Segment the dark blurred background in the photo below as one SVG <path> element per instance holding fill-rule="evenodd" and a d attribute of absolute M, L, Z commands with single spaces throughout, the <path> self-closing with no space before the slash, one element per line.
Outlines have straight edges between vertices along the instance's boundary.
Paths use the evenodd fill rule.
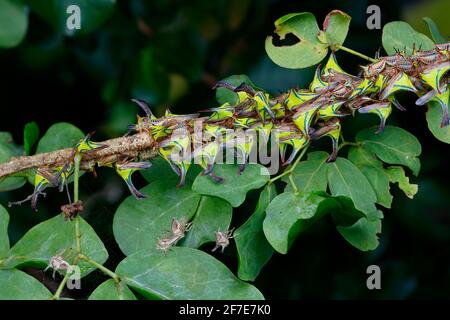
<path fill-rule="evenodd" d="M 128 125 L 134 122 L 139 111 L 129 100 L 133 97 L 147 100 L 158 115 L 168 106 L 175 113 L 187 113 L 215 105 L 215 96 L 211 88 L 215 82 L 232 74 L 248 74 L 255 84 L 275 94 L 295 86 L 306 87 L 312 77 L 313 69 L 291 70 L 280 68 L 267 57 L 263 46 L 266 36 L 272 33 L 274 21 L 287 13 L 309 11 L 314 13 L 320 25 L 327 13 L 333 9 L 340 9 L 352 16 L 350 32 L 344 45 L 372 57 L 381 45 L 381 30 L 367 30 L 366 25 L 366 8 L 372 3 L 381 7 L 382 24 L 395 20 L 405 20 L 424 33 L 428 31 L 420 18 L 427 15 L 437 22 L 443 35 L 450 36 L 450 1 L 398 1 L 280 1 L 234 0 L 200 1 L 118 0 L 113 11 L 106 21 L 90 32 L 70 37 L 54 28 L 31 9 L 26 38 L 14 49 L 0 49 L 0 101 L 3 111 L 0 120 L 0 131 L 10 131 L 18 144 L 22 144 L 24 123 L 37 121 L 42 134 L 55 122 L 70 122 L 85 132 L 96 131 L 95 141 L 125 134 Z M 287 255 L 275 254 L 256 281 L 256 285 L 268 299 L 330 298 L 337 299 L 358 298 L 421 299 L 450 297 L 450 221 L 448 177 L 448 145 L 436 140 L 427 128 L 424 109 L 414 105 L 414 97 L 407 94 L 399 97 L 407 112 L 394 111 L 388 123 L 401 126 L 418 137 L 423 146 L 421 174 L 413 182 L 419 184 L 419 192 L 414 200 L 410 200 L 393 185 L 394 202 L 391 210 L 383 209 L 385 215 L 380 247 L 374 252 L 362 253 L 340 238 L 331 221 L 323 220 L 298 239 Z M 107 170 L 100 170 L 98 179 L 86 174 L 81 181 L 82 195 L 88 205 L 84 216 L 98 232 L 110 252 L 109 266 L 113 268 L 123 257 L 113 238 L 111 225 L 112 217 L 118 205 L 128 194 L 119 178 Z M 47 199 L 41 199 L 37 215 L 27 206 L 11 208 L 10 236 L 14 244 L 31 226 L 58 213 L 64 196 L 51 190 Z M 359 116 L 345 121 L 344 134 L 348 141 L 359 129 L 379 123 L 376 116 Z M 382 290 L 369 291 L 366 287 L 366 267 L 373 263 L 382 268 Z M 357 73 L 359 65 L 366 62 L 344 52 L 337 52 L 337 59 L 347 72 Z M 28 185 L 19 190 L 0 194 L 0 202 L 5 206 L 9 200 L 17 200 L 32 192 L 32 186 Z M 254 209 L 256 192 L 247 206 L 239 209 L 233 221 L 237 227 Z M 91 275 L 79 296 L 85 298 L 104 276 L 96 272 Z M 228 256 L 222 259 L 234 272 L 238 265 L 231 248 Z"/>

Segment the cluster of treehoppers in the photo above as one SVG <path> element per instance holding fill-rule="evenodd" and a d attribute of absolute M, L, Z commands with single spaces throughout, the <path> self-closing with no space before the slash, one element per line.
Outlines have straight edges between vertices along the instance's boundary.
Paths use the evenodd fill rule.
<path fill-rule="evenodd" d="M 165 159 L 180 178 L 179 187 L 185 183 L 186 174 L 193 161 L 203 167 L 203 174 L 209 176 L 219 184 L 225 178 L 214 175 L 213 168 L 217 158 L 224 148 L 231 147 L 239 160 L 241 173 L 245 168 L 250 154 L 256 145 L 265 146 L 269 137 L 278 143 L 282 165 L 288 165 L 295 159 L 296 155 L 312 141 L 324 137 L 332 138 L 332 150 L 328 162 L 336 159 L 341 130 L 341 118 L 357 113 L 374 113 L 381 119 L 377 133 L 381 133 L 394 106 L 402 111 L 406 109 L 394 98 L 397 91 L 411 91 L 419 96 L 416 105 L 424 105 L 432 101 L 437 102 L 443 110 L 442 127 L 449 124 L 448 109 L 449 93 L 447 72 L 450 68 L 450 43 L 436 45 L 432 50 L 414 50 L 410 56 L 403 51 L 398 51 L 394 56 L 376 57 L 376 62 L 363 66 L 359 76 L 354 76 L 341 69 L 333 52 L 324 67 L 319 66 L 308 89 L 292 89 L 278 96 L 271 96 L 266 92 L 247 83 L 236 85 L 223 81 L 216 84 L 214 88 L 220 88 L 234 92 L 234 102 L 227 102 L 218 107 L 202 110 L 195 114 L 181 115 L 172 114 L 168 109 L 163 117 L 156 117 L 144 101 L 134 100 L 145 112 L 146 116 L 137 118 L 137 123 L 130 126 L 130 132 L 147 132 L 155 142 L 155 147 L 161 157 Z M 41 168 L 37 170 L 34 193 L 29 197 L 34 208 L 38 197 L 47 186 L 62 186 L 73 172 L 73 163 L 64 167 L 52 168 Z M 131 176 L 135 171 L 150 168 L 150 162 L 142 162 L 136 159 L 125 159 L 120 163 L 97 163 L 98 166 L 112 166 L 126 182 L 131 192 L 139 199 L 146 197 L 133 186 Z M 86 137 L 76 147 L 76 151 L 81 153 L 103 147 Z M 291 150 L 288 159 L 286 155 L 288 149 Z"/>

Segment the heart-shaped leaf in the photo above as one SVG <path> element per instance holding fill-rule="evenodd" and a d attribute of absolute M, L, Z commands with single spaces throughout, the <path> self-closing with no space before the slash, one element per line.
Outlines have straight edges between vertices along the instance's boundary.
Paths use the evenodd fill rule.
<path fill-rule="evenodd" d="M 261 193 L 255 210 L 248 220 L 234 232 L 234 237 L 238 253 L 239 262 L 238 269 L 238 277 L 243 280 L 250 281 L 254 281 L 263 267 L 270 259 L 273 253 L 272 247 L 268 242 L 263 231 L 263 223 L 266 216 L 265 210 L 276 195 L 276 189 L 274 185 L 270 184 L 265 187 Z"/>
<path fill-rule="evenodd" d="M 199 175 L 195 180 L 192 186 L 192 190 L 201 194 L 215 196 L 226 200 L 234 207 L 240 206 L 245 200 L 247 192 L 253 189 L 257 189 L 266 184 L 270 177 L 267 168 L 264 167 L 258 164 L 249 164 L 241 175 L 238 173 L 239 165 L 223 164 L 214 165 L 214 170 L 215 174 L 225 179 L 224 182 L 220 183 L 215 182 L 208 176 Z"/>
<path fill-rule="evenodd" d="M 418 185 L 416 184 L 412 184 L 409 182 L 409 178 L 407 177 L 403 168 L 404 167 L 391 166 L 393 167 L 389 167 L 386 171 L 389 178 L 392 183 L 398 183 L 399 188 L 405 193 L 405 195 L 411 199 L 417 194 L 418 190 Z"/>
<path fill-rule="evenodd" d="M 282 67 L 294 69 L 310 67 L 320 62 L 327 55 L 328 49 L 328 45 L 321 42 L 318 37 L 320 30 L 313 14 L 308 12 L 296 13 L 286 15 L 275 21 L 275 33 L 279 35 L 280 39 L 283 40 L 287 34 L 293 34 L 299 41 L 292 45 L 286 45 L 278 46 L 274 45 L 272 36 L 266 37 L 265 47 L 267 54 L 274 62 Z"/>
<path fill-rule="evenodd" d="M 262 295 L 255 287 L 236 278 L 227 267 L 210 255 L 199 250 L 183 247 L 176 247 L 166 252 L 145 250 L 139 251 L 129 256 L 118 265 L 116 271 L 125 281 L 131 287 L 146 297 L 164 299 L 185 299 L 208 300 L 214 299 L 227 300 L 237 300 L 244 299 L 248 300 L 263 299 Z"/>
<path fill-rule="evenodd" d="M 130 196 L 123 201 L 118 208 L 115 214 L 113 222 L 113 229 L 115 238 L 121 249 L 127 256 L 139 250 L 144 249 L 150 251 L 155 251 L 158 238 L 165 236 L 170 230 L 172 218 L 180 219 L 183 217 L 188 220 L 192 218 L 196 211 L 200 200 L 200 195 L 192 191 L 186 186 L 182 188 L 176 188 L 175 184 L 170 180 L 162 179 L 152 183 L 140 190 L 143 193 L 149 197 L 142 200 L 136 200 L 134 196 Z"/>

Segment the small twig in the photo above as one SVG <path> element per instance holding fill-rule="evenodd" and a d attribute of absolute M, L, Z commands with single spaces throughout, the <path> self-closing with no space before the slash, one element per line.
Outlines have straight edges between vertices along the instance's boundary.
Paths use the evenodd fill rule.
<path fill-rule="evenodd" d="M 55 293 L 51 298 L 51 300 L 57 300 L 59 299 L 63 289 L 66 284 L 68 280 L 70 275 L 67 271 L 63 279 L 59 285 L 56 292 Z"/>
<path fill-rule="evenodd" d="M 148 133 L 143 132 L 129 136 L 112 139 L 100 142 L 108 147 L 91 151 L 83 155 L 80 164 L 80 170 L 88 169 L 97 163 L 112 163 L 124 158 L 135 158 L 139 157 L 143 160 L 152 158 L 157 155 L 157 145 Z M 47 167 L 57 167 L 73 161 L 73 148 L 68 148 L 60 150 L 29 156 L 16 157 L 5 163 L 0 164 L 0 179 L 4 178 L 8 176 L 22 172 L 28 169 Z"/>
<path fill-rule="evenodd" d="M 115 273 L 94 260 L 81 253 L 80 255 L 79 253 L 79 258 L 94 266 L 112 278 L 116 283 L 120 282 L 120 276 Z"/>
<path fill-rule="evenodd" d="M 377 62 L 377 60 L 373 58 L 367 56 L 363 54 L 349 48 L 345 47 L 341 45 L 339 45 L 338 48 L 339 49 L 347 52 L 364 59 L 369 61 L 372 62 Z"/>
<path fill-rule="evenodd" d="M 269 184 L 270 184 L 289 174 L 293 172 L 293 171 L 296 167 L 300 161 L 303 157 L 307 150 L 308 150 L 309 144 L 308 144 L 302 151 L 293 164 L 281 174 L 269 180 Z"/>

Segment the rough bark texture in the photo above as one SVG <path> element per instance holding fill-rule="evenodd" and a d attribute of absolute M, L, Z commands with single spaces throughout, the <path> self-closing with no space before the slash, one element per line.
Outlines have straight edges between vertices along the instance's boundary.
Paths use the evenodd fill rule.
<path fill-rule="evenodd" d="M 80 166 L 82 170 L 88 168 L 95 162 L 108 163 L 118 161 L 125 158 L 135 158 L 139 156 L 143 159 L 148 159 L 156 156 L 156 145 L 154 141 L 148 133 L 144 132 L 129 136 L 117 138 L 101 142 L 105 147 L 98 150 L 91 151 L 83 155 Z M 73 160 L 73 147 L 61 150 L 29 156 L 16 157 L 7 162 L 0 165 L 0 179 L 32 168 L 37 168 L 61 166 Z"/>

